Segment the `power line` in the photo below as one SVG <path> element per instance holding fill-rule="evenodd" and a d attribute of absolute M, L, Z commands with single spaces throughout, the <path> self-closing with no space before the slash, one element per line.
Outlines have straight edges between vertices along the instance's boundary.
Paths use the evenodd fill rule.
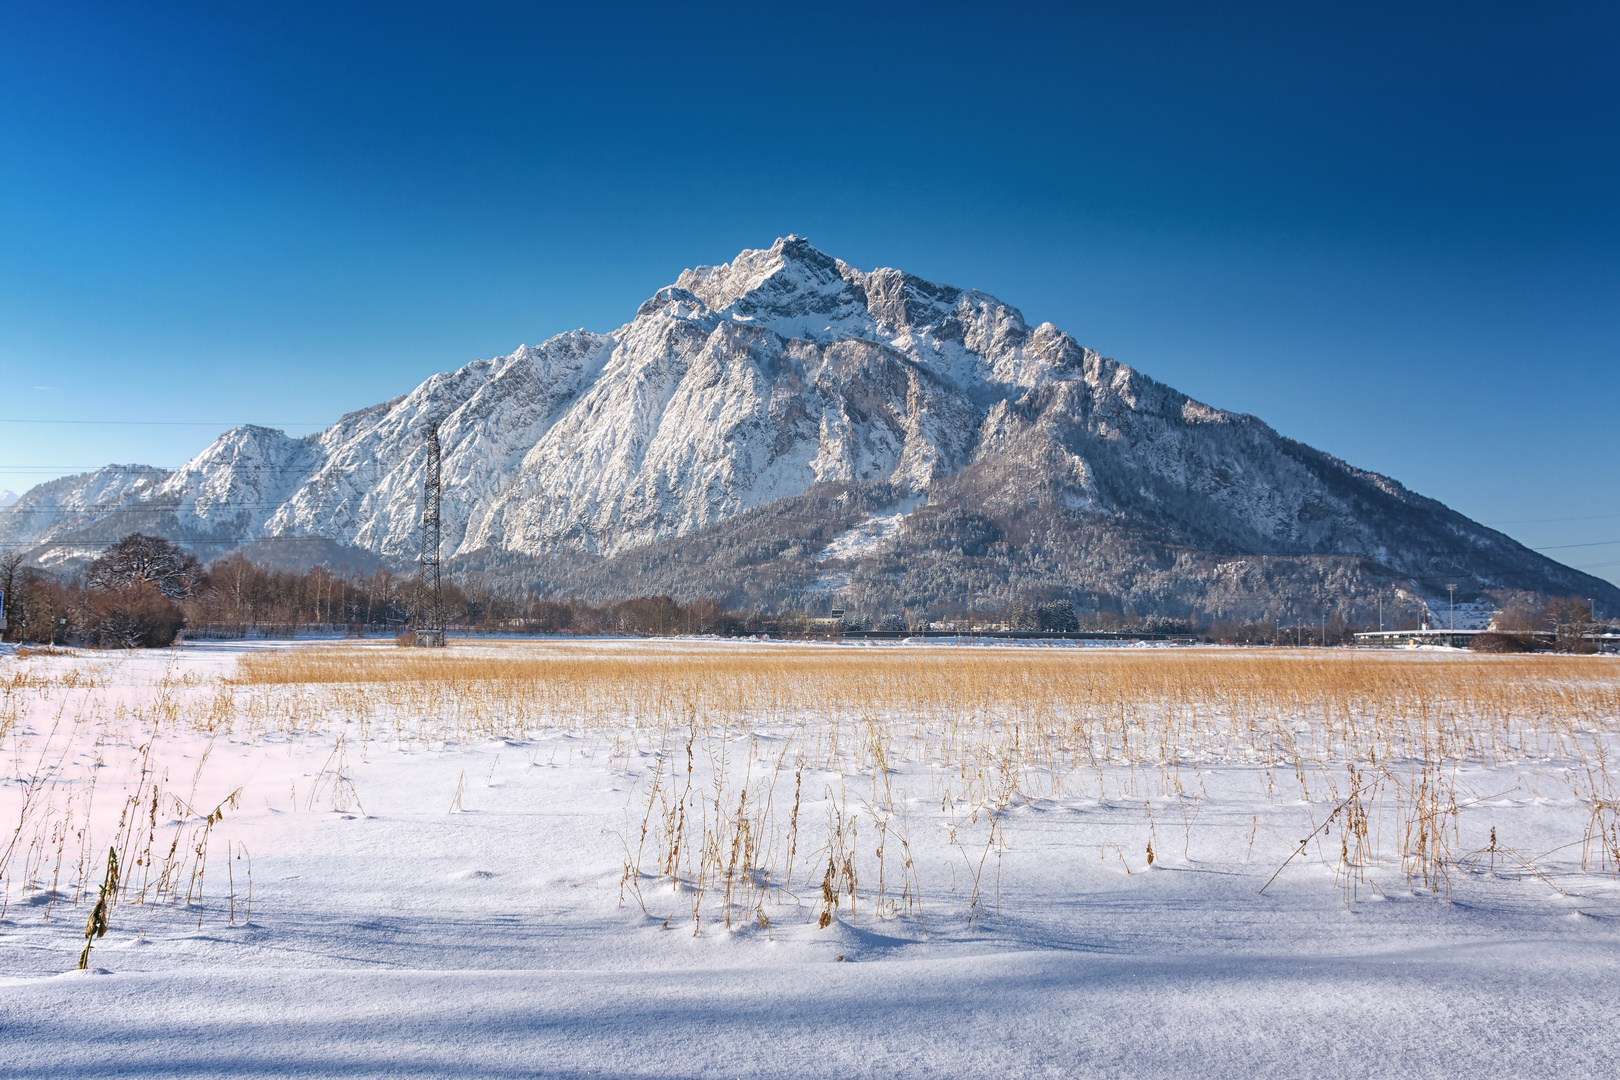
<path fill-rule="evenodd" d="M 1556 550 L 1581 547 L 1602 546 L 1620 544 L 1620 539 L 1613 540 L 1571 544 L 1553 545 L 1530 549 L 1537 551 Z"/>
<path fill-rule="evenodd" d="M 231 429 L 242 427 L 298 427 L 302 426 L 319 427 L 330 426 L 325 422 L 249 422 L 241 423 L 218 421 L 133 420 L 39 419 L 0 418 L 0 423 L 27 424 L 153 426 L 201 426 Z"/>
<path fill-rule="evenodd" d="M 54 506 L 40 507 L 9 507 L 0 513 L 8 511 L 14 514 L 58 514 L 65 516 L 88 514 L 96 514 L 101 517 L 108 517 L 118 514 L 132 514 L 139 513 L 156 514 L 171 513 L 175 514 L 188 513 L 179 507 L 147 504 L 125 505 L 107 507 L 93 506 L 78 508 L 66 508 Z M 290 500 L 284 503 L 270 504 L 227 504 L 232 512 L 277 510 L 293 505 Z M 197 515 L 191 510 L 192 517 Z"/>
<path fill-rule="evenodd" d="M 1533 524 L 1578 521 L 1601 520 L 1609 520 L 1620 518 L 1620 514 L 1599 515 L 1540 519 L 1521 519 L 1479 523 L 1490 526 L 1514 524 Z"/>
<path fill-rule="evenodd" d="M 243 545 L 262 542 L 326 542 L 348 546 L 345 541 L 323 536 L 266 536 L 262 537 L 225 537 L 179 538 L 173 542 L 185 545 Z M 62 547 L 89 547 L 114 543 L 123 537 L 109 537 L 100 539 L 37 541 L 23 541 L 17 546 L 29 549 L 51 546 Z"/>
<path fill-rule="evenodd" d="M 92 472 L 107 468 L 122 468 L 126 466 L 104 464 L 98 465 L 0 465 L 0 472 L 23 471 L 43 471 L 59 469 L 77 469 L 88 472 Z M 244 469 L 295 471 L 308 467 L 299 465 L 268 463 L 229 463 L 225 467 L 235 470 L 246 470 Z M 157 471 L 172 472 L 179 471 L 184 465 L 170 469 L 162 466 L 136 465 L 127 467 L 152 469 Z"/>

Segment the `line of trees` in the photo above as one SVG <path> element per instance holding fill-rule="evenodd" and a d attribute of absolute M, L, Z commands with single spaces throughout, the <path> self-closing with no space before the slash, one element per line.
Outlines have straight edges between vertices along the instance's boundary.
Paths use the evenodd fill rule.
<path fill-rule="evenodd" d="M 1494 652 L 1524 652 L 1552 648 L 1562 652 L 1589 653 L 1597 651 L 1597 636 L 1608 628 L 1595 615 L 1591 602 L 1574 596 L 1552 597 L 1521 591 L 1499 591 L 1488 594 L 1499 607 L 1488 632 L 1477 636 L 1472 643 L 1476 649 Z"/>
<path fill-rule="evenodd" d="M 19 553 L 0 558 L 0 586 L 7 594 L 8 640 L 37 643 L 81 643 L 114 648 L 170 645 L 180 631 L 202 638 L 283 637 L 305 632 L 396 635 L 411 627 L 420 596 L 418 579 L 382 568 L 369 573 L 334 571 L 322 566 L 299 572 L 266 567 L 237 552 L 206 567 L 169 540 L 136 533 L 121 539 L 77 575 L 61 576 L 23 566 Z M 444 610 L 450 628 L 476 632 L 674 635 L 824 634 L 836 627 L 807 613 L 738 612 L 709 597 L 680 602 L 666 595 L 636 597 L 600 604 L 542 596 L 535 590 L 503 590 L 476 578 L 443 584 Z M 1093 613 L 1083 620 L 1067 600 L 1013 605 L 989 620 L 1015 629 L 1074 630 L 1098 620 Z M 921 611 L 851 614 L 844 628 L 913 629 L 929 624 Z M 1106 629 L 1126 628 L 1116 615 Z"/>
<path fill-rule="evenodd" d="M 204 575 L 196 559 L 164 539 L 136 533 L 119 540 L 86 567 L 83 574 L 66 580 L 33 568 L 23 567 L 21 553 L 11 552 L 0 555 L 0 590 L 5 596 L 6 639 L 14 641 L 59 645 L 73 638 L 92 645 L 130 648 L 162 646 L 172 643 L 185 621 L 180 602 L 191 594 Z"/>
<path fill-rule="evenodd" d="M 396 633 L 411 626 L 420 598 L 418 579 L 381 568 L 369 574 L 337 573 L 321 566 L 302 572 L 268 569 L 237 553 L 210 566 L 202 588 L 184 605 L 188 632 L 199 637 L 287 636 L 303 629 L 368 633 Z M 478 632 L 671 634 L 676 633 L 743 633 L 759 629 L 747 617 L 727 612 L 714 600 L 702 599 L 682 605 L 667 596 L 633 598 L 597 607 L 577 600 L 544 598 L 533 590 L 502 590 L 477 580 L 462 582 L 446 580 L 442 587 L 445 618 L 449 627 Z"/>
<path fill-rule="evenodd" d="M 0 587 L 6 598 L 6 640 L 40 644 L 77 642 L 106 647 L 149 647 L 169 645 L 183 628 L 189 636 L 226 638 L 290 636 L 302 631 L 396 634 L 411 625 L 419 597 L 417 579 L 382 568 L 370 573 L 336 572 L 322 566 L 301 572 L 268 568 L 236 553 L 207 567 L 166 539 L 133 533 L 113 545 L 79 574 L 64 577 L 24 565 L 21 552 L 0 555 Z M 446 617 L 452 627 L 477 632 L 681 634 L 685 633 L 738 635 L 800 628 L 789 620 L 726 611 L 718 601 L 702 598 L 682 605 L 668 596 L 638 597 L 602 605 L 543 597 L 533 590 L 504 592 L 483 583 L 446 581 L 442 587 Z"/>
<path fill-rule="evenodd" d="M 0 553 L 0 588 L 5 594 L 6 641 L 42 643 L 80 642 L 109 648 L 170 645 L 181 630 L 194 637 L 286 637 L 302 632 L 397 635 L 411 626 L 419 598 L 417 578 L 381 568 L 369 573 L 334 571 L 322 566 L 302 571 L 269 568 L 237 552 L 206 567 L 167 539 L 135 533 L 115 543 L 76 575 L 62 576 L 25 566 L 21 553 Z M 678 601 L 667 595 L 644 596 L 594 604 L 511 587 L 511 577 L 474 575 L 442 586 L 448 627 L 473 632 L 770 635 L 824 634 L 838 627 L 809 613 L 738 612 L 709 597 Z M 1057 631 L 1100 630 L 1190 633 L 1215 642 L 1238 644 L 1347 644 L 1353 628 L 1339 615 L 1314 626 L 1281 627 L 1271 620 L 1224 621 L 1200 627 L 1195 622 L 1094 611 L 1078 612 L 1067 598 L 1009 603 L 996 612 L 852 610 L 841 625 L 846 629 L 993 628 Z M 1602 629 L 1584 601 L 1525 593 L 1491 595 L 1500 608 L 1493 637 L 1480 639 L 1479 646 L 1497 649 L 1540 648 L 1549 644 L 1531 632 L 1553 630 L 1554 648 L 1590 652 L 1593 632 Z"/>

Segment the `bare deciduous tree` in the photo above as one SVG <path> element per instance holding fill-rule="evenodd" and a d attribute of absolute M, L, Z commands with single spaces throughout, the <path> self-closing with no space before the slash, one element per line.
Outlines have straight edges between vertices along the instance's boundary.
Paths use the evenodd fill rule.
<path fill-rule="evenodd" d="M 11 608 L 17 603 L 16 588 L 17 571 L 25 558 L 24 552 L 13 550 L 0 554 L 0 592 L 3 596 L 5 607 L 0 609 L 0 625 L 6 628 L 0 630 L 0 640 L 5 640 L 7 634 L 15 633 L 10 628 L 11 620 Z"/>
<path fill-rule="evenodd" d="M 1548 600 L 1544 616 L 1554 633 L 1560 651 L 1577 652 L 1592 652 L 1596 650 L 1596 643 L 1592 636 L 1599 628 L 1588 601 L 1575 597 L 1559 597 Z"/>
<path fill-rule="evenodd" d="M 127 589 L 142 584 L 149 585 L 171 599 L 182 599 L 190 595 L 203 576 L 198 560 L 165 538 L 132 533 L 112 545 L 86 568 L 87 581 L 92 587 L 107 590 Z"/>

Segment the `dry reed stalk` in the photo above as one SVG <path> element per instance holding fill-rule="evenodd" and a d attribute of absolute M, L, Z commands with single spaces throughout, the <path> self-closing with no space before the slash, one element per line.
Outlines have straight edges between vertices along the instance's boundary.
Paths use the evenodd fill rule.
<path fill-rule="evenodd" d="M 78 970 L 87 970 L 93 940 L 106 934 L 112 905 L 118 889 L 119 868 L 116 850 L 109 846 L 104 880 L 101 885 L 97 902 L 88 919 L 84 933 L 85 944 L 78 961 Z"/>

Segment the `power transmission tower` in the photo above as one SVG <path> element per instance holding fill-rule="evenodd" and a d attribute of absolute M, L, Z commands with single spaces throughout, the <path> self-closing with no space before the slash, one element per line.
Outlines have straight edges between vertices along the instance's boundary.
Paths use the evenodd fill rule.
<path fill-rule="evenodd" d="M 417 642 L 423 646 L 441 647 L 445 645 L 443 604 L 440 561 L 441 501 L 441 449 L 437 421 L 428 427 L 419 573 L 420 600 L 418 613 Z"/>

